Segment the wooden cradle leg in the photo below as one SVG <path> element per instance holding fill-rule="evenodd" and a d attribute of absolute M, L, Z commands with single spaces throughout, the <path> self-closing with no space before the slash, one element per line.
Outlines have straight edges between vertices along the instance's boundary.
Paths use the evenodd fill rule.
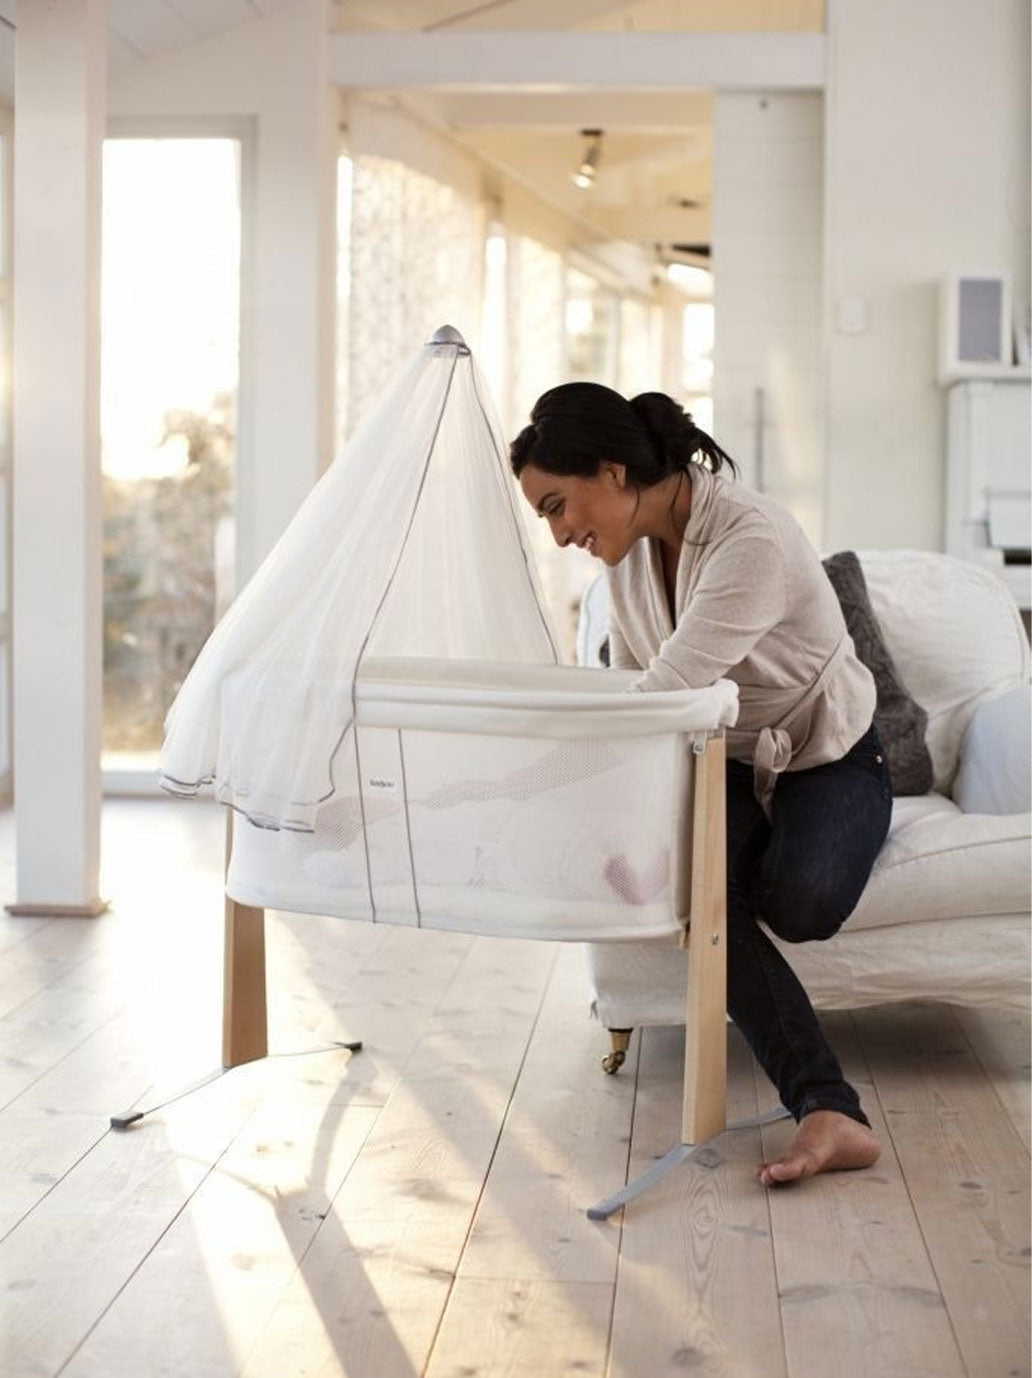
<path fill-rule="evenodd" d="M 707 1142 L 726 1129 L 726 888 L 725 748 L 723 736 L 712 736 L 695 758 L 692 814 L 690 920 L 685 1037 L 684 1093 L 681 1142 L 638 1178 L 586 1211 L 590 1219 L 602 1220 L 664 1178 L 674 1168 L 705 1153 Z M 781 1111 L 756 1119 L 754 1123 L 767 1123 Z"/>
<path fill-rule="evenodd" d="M 723 736 L 712 736 L 695 759 L 691 886 L 685 1066 L 682 1137 L 685 1144 L 698 1144 L 722 1132 L 726 1125 L 727 1032 L 726 1027 L 726 811 L 725 744 Z"/>
<path fill-rule="evenodd" d="M 228 1068 L 267 1056 L 268 1048 L 267 1021 L 264 910 L 239 903 L 226 895 L 225 902 L 224 988 L 223 997 L 223 1067 Z M 226 857 L 227 873 L 232 847 L 233 812 L 227 809 L 227 842 Z"/>
<path fill-rule="evenodd" d="M 238 903 L 226 896 L 225 931 L 223 1019 L 223 1066 L 227 1068 L 268 1056 L 267 1027 L 264 910 L 252 908 Z"/>

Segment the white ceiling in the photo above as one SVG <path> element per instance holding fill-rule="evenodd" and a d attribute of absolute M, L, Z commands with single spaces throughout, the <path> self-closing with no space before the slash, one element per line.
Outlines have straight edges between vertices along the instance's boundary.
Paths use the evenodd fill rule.
<path fill-rule="evenodd" d="M 145 60 L 167 50 L 186 46 L 204 37 L 237 27 L 296 0 L 108 0 L 109 60 L 116 68 L 121 62 Z M 0 17 L 9 25 L 17 25 L 17 0 L 0 0 Z"/>
<path fill-rule="evenodd" d="M 502 176 L 514 178 L 577 219 L 598 238 L 629 238 L 641 243 L 708 242 L 711 185 L 712 97 L 708 91 L 646 92 L 632 91 L 541 93 L 401 90 L 377 95 L 408 110 L 454 139 Z M 480 30 L 586 30 L 707 32 L 822 31 L 825 0 L 331 0 L 332 26 L 339 32 L 359 30 L 449 32 Z M 252 22 L 298 0 L 108 0 L 110 65 L 113 69 L 145 62 L 163 53 Z M 589 192 L 576 189 L 569 178 L 586 144 L 578 132 L 586 127 L 605 130 L 597 183 Z M 17 0 L 0 0 L 0 14 L 8 41 L 17 20 Z"/>
<path fill-rule="evenodd" d="M 712 178 L 712 95 L 709 91 L 564 93 L 476 92 L 398 92 L 392 93 L 393 100 L 452 137 L 500 174 L 521 181 L 602 238 L 630 239 L 647 246 L 680 243 L 709 243 Z M 337 30 L 403 30 L 441 33 L 480 30 L 586 30 L 706 32 L 823 31 L 825 0 L 338 0 L 334 7 Z M 586 144 L 578 131 L 587 128 L 605 129 L 597 182 L 589 192 L 575 187 L 570 178 Z"/>

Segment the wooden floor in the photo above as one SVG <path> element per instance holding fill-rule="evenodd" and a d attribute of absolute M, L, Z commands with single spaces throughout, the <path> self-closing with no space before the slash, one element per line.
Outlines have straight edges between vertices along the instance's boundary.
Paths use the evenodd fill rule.
<path fill-rule="evenodd" d="M 721 1136 L 707 1155 L 603 1224 L 587 1221 L 583 1210 L 676 1143 L 680 1127 L 682 1036 L 672 1029 L 635 1036 L 627 1066 L 616 1078 L 601 1074 L 605 1037 L 589 1018 L 580 950 L 304 918 L 269 916 L 271 1043 L 284 1055 L 359 1035 L 366 1049 L 281 1056 L 234 1071 L 121 1134 L 108 1129 L 111 1113 L 159 1100 L 218 1060 L 223 821 L 212 805 L 117 801 L 105 808 L 105 891 L 116 907 L 102 920 L 0 919 L 0 1372 L 7 1378 L 62 1374 L 72 1378 L 331 1378 L 603 1378 L 738 1378 L 1008 1378 L 1029 1373 L 1029 1033 L 1027 1016 L 910 1005 L 827 1017 L 829 1032 L 886 1146 L 877 1167 L 766 1193 L 752 1177 L 762 1147 L 757 1130 Z M 772 1105 L 772 1093 L 731 1031 L 730 1113 L 742 1117 Z M 12 897 L 13 820 L 0 814 L 0 879 Z M 769 1151 L 791 1131 L 784 1123 L 762 1132 Z"/>

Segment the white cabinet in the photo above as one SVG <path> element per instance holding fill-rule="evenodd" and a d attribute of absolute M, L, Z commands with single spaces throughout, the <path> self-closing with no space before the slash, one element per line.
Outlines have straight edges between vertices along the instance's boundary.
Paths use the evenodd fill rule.
<path fill-rule="evenodd" d="M 1032 607 L 1032 567 L 1029 550 L 1032 543 L 1032 484 L 1029 477 L 1032 458 L 1032 385 L 1028 369 L 1002 369 L 998 377 L 957 380 L 948 387 L 947 472 L 944 544 L 948 553 L 996 568 L 1024 611 Z"/>

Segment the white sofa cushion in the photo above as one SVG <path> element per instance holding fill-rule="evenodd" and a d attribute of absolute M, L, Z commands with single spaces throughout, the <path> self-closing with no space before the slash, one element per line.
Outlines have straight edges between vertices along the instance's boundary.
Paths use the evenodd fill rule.
<path fill-rule="evenodd" d="M 994 697 L 1029 682 L 1029 648 L 1016 604 L 1002 581 L 990 570 L 934 552 L 904 551 L 858 552 L 871 600 L 890 653 L 910 693 L 929 713 L 926 742 L 933 760 L 935 790 L 951 795 L 962 740 L 978 700 Z"/>
<path fill-rule="evenodd" d="M 1025 686 L 978 705 L 963 740 L 960 765 L 953 789 L 953 799 L 967 813 L 1002 814 L 1032 811 L 1032 688 Z"/>
<path fill-rule="evenodd" d="M 1028 914 L 1030 907 L 1029 845 L 1032 834 L 1032 816 L 1025 814 L 997 816 L 964 813 L 954 802 L 933 792 L 925 796 L 895 799 L 890 831 L 858 907 L 846 922 L 845 929 L 854 931 L 908 923 L 994 914 Z"/>

